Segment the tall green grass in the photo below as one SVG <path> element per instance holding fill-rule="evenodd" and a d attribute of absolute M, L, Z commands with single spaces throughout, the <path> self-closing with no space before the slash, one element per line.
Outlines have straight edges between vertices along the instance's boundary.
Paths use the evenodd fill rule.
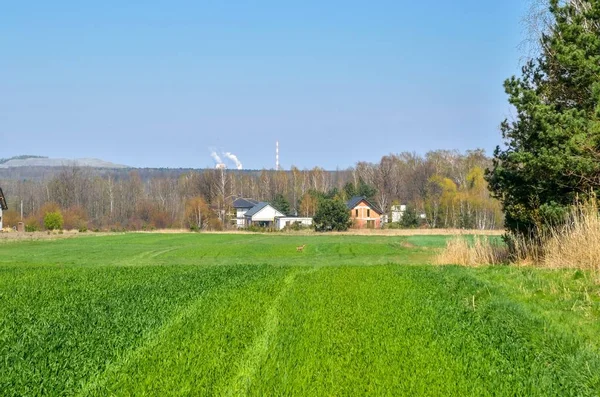
<path fill-rule="evenodd" d="M 447 240 L 441 236 L 377 237 L 353 236 L 171 235 L 129 234 L 103 237 L 90 236 L 58 241 L 7 243 L 0 245 L 0 395 L 366 395 L 597 395 L 600 391 L 600 301 L 600 292 L 590 273 L 502 267 L 476 268 L 426 265 Z M 305 252 L 297 252 L 295 246 L 306 244 Z"/>

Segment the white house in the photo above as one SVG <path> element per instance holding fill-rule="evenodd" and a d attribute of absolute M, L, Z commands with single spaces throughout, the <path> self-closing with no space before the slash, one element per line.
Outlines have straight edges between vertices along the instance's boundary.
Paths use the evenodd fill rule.
<path fill-rule="evenodd" d="M 271 227 L 275 226 L 275 222 L 277 218 L 285 217 L 285 215 L 276 209 L 268 203 L 264 202 L 260 202 L 253 207 L 245 212 L 245 224 L 248 226 L 254 225 L 264 227 Z"/>
<path fill-rule="evenodd" d="M 392 222 L 400 222 L 404 213 L 406 210 L 406 205 L 392 205 L 391 208 Z"/>
<path fill-rule="evenodd" d="M 285 217 L 280 217 L 276 219 L 276 226 L 278 230 L 282 230 L 287 226 L 291 226 L 295 224 L 299 224 L 300 226 L 307 227 L 311 226 L 313 222 L 313 219 L 309 217 L 301 217 L 287 216 L 283 216 Z"/>
<path fill-rule="evenodd" d="M 252 199 L 244 198 L 239 197 L 233 202 L 233 206 L 236 210 L 236 224 L 237 228 L 242 228 L 246 226 L 246 220 L 245 215 L 247 211 L 258 204 L 258 201 Z"/>
<path fill-rule="evenodd" d="M 3 193 L 1 187 L 0 189 L 0 230 L 4 229 L 3 228 L 3 221 L 2 217 L 3 217 L 2 211 L 4 210 L 8 210 L 8 209 L 4 194 Z"/>

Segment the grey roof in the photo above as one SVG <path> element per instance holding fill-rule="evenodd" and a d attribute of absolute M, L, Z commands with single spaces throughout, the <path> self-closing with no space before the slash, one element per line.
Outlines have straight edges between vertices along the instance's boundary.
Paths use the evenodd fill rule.
<path fill-rule="evenodd" d="M 233 207 L 236 208 L 251 208 L 258 204 L 258 201 L 251 199 L 245 198 L 241 198 L 241 197 L 236 199 L 233 203 Z"/>
<path fill-rule="evenodd" d="M 8 207 L 6 202 L 5 197 L 3 193 L 1 187 L 0 190 L 0 208 L 3 210 L 8 210 Z"/>
<path fill-rule="evenodd" d="M 250 217 L 254 215 L 267 206 L 270 205 L 269 203 L 265 202 L 260 202 L 254 206 L 245 213 L 245 216 Z"/>
<path fill-rule="evenodd" d="M 373 210 L 380 214 L 383 214 L 383 211 L 378 207 L 369 201 L 366 197 L 362 196 L 355 196 L 350 199 L 346 204 L 348 209 L 352 209 L 357 206 L 360 202 L 364 200 Z"/>
<path fill-rule="evenodd" d="M 346 204 L 348 209 L 352 209 L 365 198 L 362 196 L 353 196 Z"/>

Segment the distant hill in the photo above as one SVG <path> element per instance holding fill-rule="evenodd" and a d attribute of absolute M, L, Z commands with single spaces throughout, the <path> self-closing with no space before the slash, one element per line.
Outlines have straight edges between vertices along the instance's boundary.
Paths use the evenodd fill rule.
<path fill-rule="evenodd" d="M 45 156 L 27 155 L 20 155 L 18 156 L 14 156 L 10 158 L 0 158 L 0 164 L 3 164 L 9 161 L 14 160 L 18 160 L 31 159 L 35 158 L 44 159 L 49 158 Z"/>
<path fill-rule="evenodd" d="M 117 164 L 99 159 L 91 158 L 68 159 L 58 158 L 51 158 L 40 156 L 26 155 L 22 155 L 0 160 L 0 168 L 29 167 L 54 167 L 73 166 L 99 168 L 121 169 L 130 167 L 125 165 Z"/>

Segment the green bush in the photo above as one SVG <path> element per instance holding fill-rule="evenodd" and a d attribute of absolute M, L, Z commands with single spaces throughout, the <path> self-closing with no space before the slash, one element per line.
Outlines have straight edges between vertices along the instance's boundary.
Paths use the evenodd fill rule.
<path fill-rule="evenodd" d="M 312 228 L 309 226 L 307 226 L 303 224 L 300 222 L 294 222 L 288 227 L 292 230 L 295 231 L 306 230 Z M 286 227 L 287 229 L 287 226 Z"/>
<path fill-rule="evenodd" d="M 274 232 L 278 231 L 277 229 L 273 227 L 269 227 L 261 226 L 253 224 L 243 228 L 243 230 L 251 232 Z"/>
<path fill-rule="evenodd" d="M 63 223 L 63 217 L 60 211 L 55 211 L 51 212 L 48 212 L 44 217 L 44 225 L 47 230 L 57 230 L 62 229 Z"/>
<path fill-rule="evenodd" d="M 25 231 L 28 232 L 34 232 L 39 230 L 37 224 L 33 222 L 25 225 Z"/>
<path fill-rule="evenodd" d="M 410 206 L 406 208 L 406 209 L 402 216 L 401 221 L 400 219 L 400 224 L 402 228 L 407 228 L 411 229 L 416 228 L 419 226 L 419 217 L 416 211 L 413 207 Z"/>
<path fill-rule="evenodd" d="M 320 200 L 318 208 L 313 220 L 315 231 L 329 231 L 333 230 L 338 231 L 345 231 L 350 227 L 351 223 L 349 210 L 346 208 L 346 204 L 342 201 L 334 199 L 327 199 L 325 198 Z"/>

